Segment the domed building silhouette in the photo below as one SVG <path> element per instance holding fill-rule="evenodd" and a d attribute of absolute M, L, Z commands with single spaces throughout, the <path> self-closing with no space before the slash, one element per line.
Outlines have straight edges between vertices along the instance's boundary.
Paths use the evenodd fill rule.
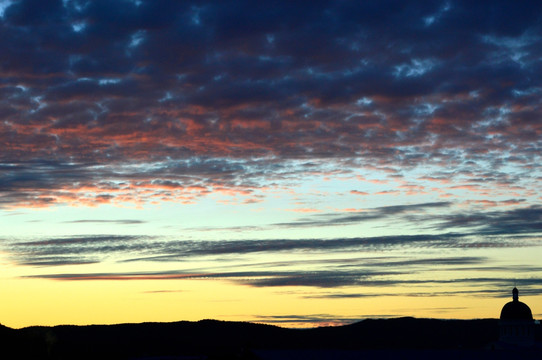
<path fill-rule="evenodd" d="M 531 309 L 524 303 L 519 300 L 519 291 L 515 286 L 512 292 L 513 300 L 505 304 L 501 311 L 499 324 L 500 332 L 499 341 L 502 343 L 515 346 L 532 346 L 535 342 L 535 322 L 532 315 Z"/>

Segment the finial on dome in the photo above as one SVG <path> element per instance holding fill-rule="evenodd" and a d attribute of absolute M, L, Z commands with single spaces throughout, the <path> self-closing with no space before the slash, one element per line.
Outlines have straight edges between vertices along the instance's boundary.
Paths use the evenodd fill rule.
<path fill-rule="evenodd" d="M 519 292 L 517 288 L 515 286 L 512 292 L 513 296 L 513 301 L 518 301 L 519 297 Z"/>

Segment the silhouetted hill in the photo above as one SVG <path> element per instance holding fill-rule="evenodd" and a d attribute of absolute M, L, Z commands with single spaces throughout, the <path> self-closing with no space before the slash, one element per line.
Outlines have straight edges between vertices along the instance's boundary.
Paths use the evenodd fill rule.
<path fill-rule="evenodd" d="M 431 319 L 397 318 L 398 319 L 380 320 L 367 319 L 363 321 L 337 328 L 329 328 L 313 329 L 315 334 L 323 333 L 322 338 L 329 337 L 333 339 L 332 343 L 345 348 L 370 348 L 374 349 L 391 348 L 436 349 L 467 348 L 480 348 L 498 339 L 498 320 L 491 319 L 475 320 L 443 320 Z"/>
<path fill-rule="evenodd" d="M 257 358 L 253 350 L 287 351 L 291 354 L 298 350 L 331 351 L 432 350 L 469 350 L 483 349 L 498 339 L 498 319 L 470 320 L 449 320 L 398 318 L 394 319 L 365 320 L 350 325 L 309 329 L 289 329 L 268 325 L 250 323 L 207 320 L 196 322 L 153 323 L 79 326 L 32 327 L 16 330 L 0 326 L 0 343 L 8 357 L 1 358 L 69 359 L 185 359 L 189 356 L 213 359 L 248 359 Z M 540 325 L 536 336 L 540 337 Z"/>
<path fill-rule="evenodd" d="M 24 330 L 16 330 L 0 325 L 0 359 L 47 359 L 46 331 Z"/>

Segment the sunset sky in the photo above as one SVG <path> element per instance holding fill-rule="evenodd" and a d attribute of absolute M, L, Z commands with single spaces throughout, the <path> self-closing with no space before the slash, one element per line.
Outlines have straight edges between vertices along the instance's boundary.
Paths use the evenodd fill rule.
<path fill-rule="evenodd" d="M 496 318 L 515 284 L 536 318 L 542 317 L 542 1 L 314 1 L 0 0 L 0 323 L 15 328 L 33 325 L 86 324 L 213 319 L 258 322 L 294 327 L 350 323 L 361 319 L 406 316 L 441 318 Z"/>

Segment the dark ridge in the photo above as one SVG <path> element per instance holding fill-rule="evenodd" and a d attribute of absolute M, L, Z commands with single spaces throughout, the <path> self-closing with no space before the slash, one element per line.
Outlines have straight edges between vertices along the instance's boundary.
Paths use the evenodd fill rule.
<path fill-rule="evenodd" d="M 322 354 L 331 351 L 474 351 L 484 351 L 498 339 L 498 319 L 468 320 L 449 320 L 398 318 L 394 319 L 371 319 L 344 326 L 307 329 L 288 329 L 270 325 L 240 322 L 230 322 L 211 320 L 192 322 L 154 323 L 76 326 L 32 327 L 16 330 L 0 326 L 0 343 L 6 358 L 63 359 L 182 359 L 195 358 L 218 359 L 265 359 L 268 351 L 286 351 L 290 354 L 296 351 L 318 351 Z M 542 340 L 541 331 L 538 325 L 537 340 Z"/>
<path fill-rule="evenodd" d="M 9 328 L 3 325 L 0 325 L 0 359 L 48 359 L 46 339 L 47 333 L 48 332 L 35 329 L 28 329 L 17 330 Z"/>

